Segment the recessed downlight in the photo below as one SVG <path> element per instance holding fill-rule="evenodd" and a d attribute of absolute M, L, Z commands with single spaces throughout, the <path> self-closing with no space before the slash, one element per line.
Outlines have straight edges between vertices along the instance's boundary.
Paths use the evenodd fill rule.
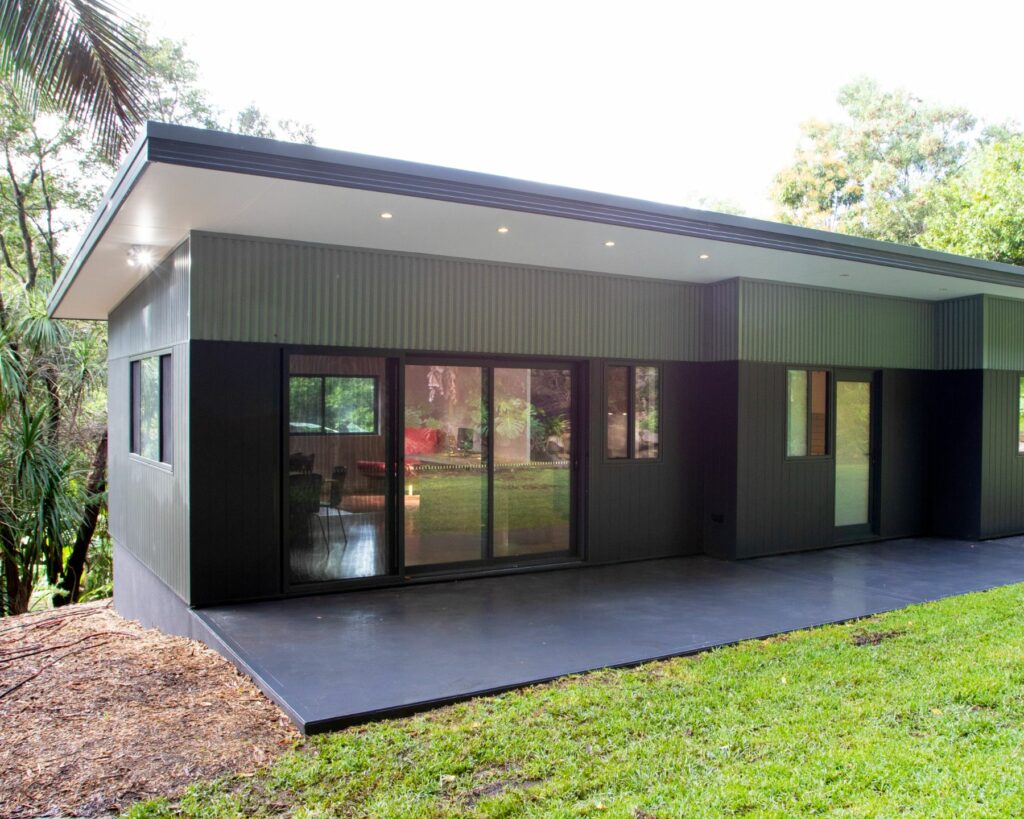
<path fill-rule="evenodd" d="M 608 240 L 610 241 L 605 241 L 604 244 L 607 247 L 614 247 L 616 243 L 614 241 Z"/>
<path fill-rule="evenodd" d="M 501 226 L 497 228 L 497 232 L 500 234 L 508 234 L 510 229 L 506 226 Z"/>
<path fill-rule="evenodd" d="M 389 220 L 393 218 L 393 214 L 390 212 L 383 212 L 379 214 L 381 219 Z"/>
<path fill-rule="evenodd" d="M 699 259 L 702 260 L 708 260 L 710 257 L 710 255 L 706 253 L 703 253 L 699 255 Z"/>
<path fill-rule="evenodd" d="M 127 265 L 147 270 L 154 266 L 155 258 L 152 248 L 144 246 L 136 245 L 129 248 L 127 255 Z"/>

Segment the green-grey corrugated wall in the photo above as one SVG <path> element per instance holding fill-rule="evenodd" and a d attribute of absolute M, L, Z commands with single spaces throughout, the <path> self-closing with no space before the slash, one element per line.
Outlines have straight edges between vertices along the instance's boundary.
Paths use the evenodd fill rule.
<path fill-rule="evenodd" d="M 193 233 L 192 335 L 195 339 L 519 354 L 695 360 L 700 355 L 700 289 L 697 285 L 482 262 L 232 236 Z"/>
<path fill-rule="evenodd" d="M 133 554 L 182 599 L 189 600 L 189 548 L 188 509 L 189 487 L 189 343 L 188 338 L 189 246 L 186 241 L 165 259 L 110 313 L 108 325 L 109 530 L 116 543 Z M 137 355 L 171 352 L 173 371 L 174 454 L 172 467 L 155 465 L 129 454 L 130 398 L 130 360 Z"/>
<path fill-rule="evenodd" d="M 982 296 L 970 296 L 936 303 L 935 368 L 956 370 L 975 369 L 982 366 L 984 351 L 984 300 Z"/>
<path fill-rule="evenodd" d="M 927 369 L 933 366 L 933 304 L 922 301 L 746 279 L 741 281 L 739 315 L 739 356 L 740 360 L 854 367 Z"/>
<path fill-rule="evenodd" d="M 989 296 L 985 296 L 984 346 L 985 354 L 983 365 L 985 369 L 1024 371 L 1024 301 Z"/>
<path fill-rule="evenodd" d="M 741 278 L 703 285 L 266 239 L 195 232 L 192 236 L 191 331 L 195 339 L 486 353 L 704 361 L 736 360 L 830 366 L 914 369 L 1012 368 L 1024 366 L 1024 302 L 980 296 L 933 302 Z"/>

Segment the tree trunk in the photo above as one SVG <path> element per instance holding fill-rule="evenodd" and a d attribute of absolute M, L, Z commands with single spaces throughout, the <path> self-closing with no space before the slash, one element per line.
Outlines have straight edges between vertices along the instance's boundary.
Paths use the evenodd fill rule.
<path fill-rule="evenodd" d="M 4 599 L 1 606 L 7 611 L 0 611 L 0 615 L 6 614 L 11 615 L 21 614 L 28 611 L 33 586 L 31 572 L 26 579 L 21 576 L 18 563 L 12 556 L 13 552 L 13 545 L 8 543 L 7 548 L 3 555 L 4 591 Z"/>
<path fill-rule="evenodd" d="M 58 586 L 59 591 L 53 595 L 53 606 L 58 607 L 79 601 L 81 591 L 81 580 L 89 548 L 97 525 L 99 514 L 104 502 L 106 488 L 108 432 L 105 428 L 97 444 L 87 489 L 89 500 L 84 512 L 71 553 L 68 559 Z"/>

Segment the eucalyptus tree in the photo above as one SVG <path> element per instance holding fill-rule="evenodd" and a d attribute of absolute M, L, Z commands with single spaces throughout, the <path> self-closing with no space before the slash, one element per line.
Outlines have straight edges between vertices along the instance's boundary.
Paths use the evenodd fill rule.
<path fill-rule="evenodd" d="M 986 135 L 978 130 L 978 120 L 965 108 L 929 104 L 909 92 L 884 90 L 873 80 L 862 78 L 841 87 L 837 100 L 845 116 L 835 121 L 813 120 L 802 125 L 802 138 L 791 165 L 775 177 L 774 198 L 779 207 L 777 214 L 781 221 L 907 244 L 915 244 L 935 207 L 934 188 L 959 172 L 975 144 Z"/>

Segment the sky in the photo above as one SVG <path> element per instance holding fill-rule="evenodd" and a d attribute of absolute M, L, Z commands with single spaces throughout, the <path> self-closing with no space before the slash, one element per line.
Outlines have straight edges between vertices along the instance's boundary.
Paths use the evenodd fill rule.
<path fill-rule="evenodd" d="M 153 34 L 186 40 L 213 102 L 228 113 L 255 102 L 272 117 L 311 123 L 321 146 L 497 174 L 681 205 L 730 201 L 752 216 L 772 218 L 771 180 L 790 160 L 806 119 L 838 117 L 838 87 L 860 75 L 872 76 L 887 88 L 903 87 L 930 102 L 962 105 L 987 121 L 1024 120 L 1018 41 L 1024 6 L 1017 2 L 820 2 L 647 2 L 643 0 L 431 2 L 235 2 L 231 0 L 122 0 L 128 9 L 150 21 Z"/>

